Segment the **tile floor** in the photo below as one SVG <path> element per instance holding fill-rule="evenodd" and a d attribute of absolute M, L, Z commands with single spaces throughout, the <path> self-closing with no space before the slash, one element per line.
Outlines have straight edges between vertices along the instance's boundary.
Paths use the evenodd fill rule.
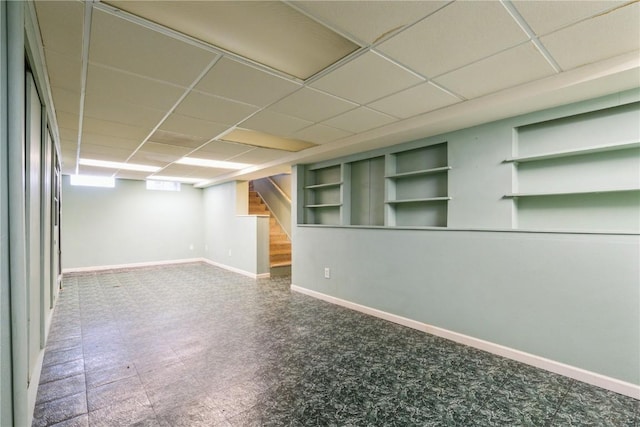
<path fill-rule="evenodd" d="M 47 347 L 33 426 L 466 426 L 639 426 L 639 401 L 336 306 L 290 291 L 288 277 L 255 281 L 202 263 L 65 276 Z"/>

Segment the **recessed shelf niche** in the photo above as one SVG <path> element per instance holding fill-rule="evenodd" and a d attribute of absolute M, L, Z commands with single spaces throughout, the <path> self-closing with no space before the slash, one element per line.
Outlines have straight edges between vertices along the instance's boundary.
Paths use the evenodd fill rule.
<path fill-rule="evenodd" d="M 640 128 L 640 103 L 629 104 L 516 128 L 514 148 L 519 154 L 504 160 L 514 165 L 513 192 L 503 196 L 514 200 L 516 224 L 514 228 L 527 229 L 608 232 L 640 232 Z"/>
<path fill-rule="evenodd" d="M 342 193 L 342 166 L 339 164 L 333 166 L 307 170 L 305 182 L 309 184 L 304 186 L 305 194 L 304 202 L 305 213 L 305 222 L 311 224 L 322 224 L 339 225 L 341 221 Z"/>
<path fill-rule="evenodd" d="M 451 168 L 447 163 L 447 142 L 423 146 L 417 146 L 416 142 L 409 144 L 409 149 L 399 150 L 397 146 L 384 150 L 378 150 L 370 155 L 332 165 L 306 166 L 304 174 L 304 224 L 314 224 L 356 226 L 372 226 L 447 227 L 448 172 Z"/>
<path fill-rule="evenodd" d="M 448 172 L 451 168 L 447 163 L 447 143 L 441 143 L 415 149 L 391 153 L 387 157 L 386 183 L 387 187 L 386 211 L 387 225 L 392 226 L 422 226 L 447 227 L 447 203 L 450 198 L 448 194 Z"/>

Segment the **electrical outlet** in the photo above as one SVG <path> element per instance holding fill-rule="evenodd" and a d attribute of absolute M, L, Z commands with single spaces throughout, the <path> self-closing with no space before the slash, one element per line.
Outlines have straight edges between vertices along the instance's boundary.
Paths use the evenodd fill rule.
<path fill-rule="evenodd" d="M 194 245 L 192 244 L 190 244 L 189 248 L 192 252 L 194 249 Z"/>
<path fill-rule="evenodd" d="M 329 279 L 331 275 L 330 269 L 329 267 L 325 267 L 324 270 L 324 278 Z"/>
<path fill-rule="evenodd" d="M 228 251 L 228 256 L 232 256 L 232 252 L 230 248 Z"/>

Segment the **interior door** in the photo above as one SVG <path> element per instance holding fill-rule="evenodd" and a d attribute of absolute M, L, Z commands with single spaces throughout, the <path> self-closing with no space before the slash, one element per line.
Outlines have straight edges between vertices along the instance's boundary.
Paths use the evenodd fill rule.
<path fill-rule="evenodd" d="M 36 88 L 35 82 L 31 73 L 27 73 L 26 80 L 26 153 L 25 160 L 26 196 L 25 200 L 26 215 L 27 271 L 28 355 L 29 364 L 28 375 L 28 381 L 30 382 L 42 346 L 41 329 L 42 280 L 41 273 L 41 169 L 42 155 L 42 104 Z"/>

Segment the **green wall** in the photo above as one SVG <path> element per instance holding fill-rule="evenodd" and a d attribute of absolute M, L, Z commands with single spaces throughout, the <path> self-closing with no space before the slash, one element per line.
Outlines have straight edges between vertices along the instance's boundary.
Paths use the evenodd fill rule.
<path fill-rule="evenodd" d="M 638 90 L 440 135 L 418 143 L 447 142 L 449 149 L 449 182 L 448 228 L 392 228 L 298 225 L 293 229 L 293 284 L 304 288 L 594 372 L 634 384 L 640 384 L 640 243 L 637 218 L 639 203 L 637 191 L 626 196 L 629 201 L 625 224 L 609 220 L 618 210 L 617 204 L 586 218 L 587 232 L 549 232 L 549 228 L 564 226 L 563 205 L 539 210 L 548 216 L 535 224 L 529 220 L 534 211 L 527 211 L 527 230 L 518 231 L 518 204 L 503 196 L 517 189 L 516 169 L 504 159 L 514 156 L 514 129 L 542 121 L 549 121 L 549 127 L 564 126 L 556 119 L 638 101 Z M 608 126 L 605 132 L 581 132 L 583 137 L 611 135 L 616 143 L 622 127 L 637 137 L 639 117 L 637 109 L 615 117 L 616 127 Z M 303 217 L 300 207 L 305 166 L 294 167 L 294 185 L 298 190 L 293 210 L 298 212 L 299 223 Z M 609 155 L 589 165 L 607 184 Z M 551 191 L 566 183 L 543 174 L 536 184 Z M 320 166 L 383 155 L 385 150 L 324 162 Z M 638 176 L 639 163 L 621 159 L 626 176 Z M 582 214 L 590 206 L 588 201 L 572 215 Z M 331 279 L 324 279 L 324 267 L 331 268 Z M 637 149 L 626 150 L 628 156 L 637 156 Z M 565 141 L 556 141 L 557 149 L 562 151 Z M 627 185 L 611 177 L 614 185 Z M 582 185 L 582 180 L 573 179 L 571 184 Z M 617 230 L 609 233 L 598 228 Z"/>
<path fill-rule="evenodd" d="M 8 159 L 7 154 L 8 140 L 7 127 L 8 123 L 7 96 L 7 35 L 5 30 L 7 23 L 6 2 L 0 2 L 0 27 L 4 30 L 0 31 L 0 425 L 10 425 L 12 418 L 12 383 L 10 326 L 11 322 L 10 311 L 9 254 L 8 203 Z"/>
<path fill-rule="evenodd" d="M 197 258 L 203 257 L 204 251 L 202 190 L 183 184 L 180 192 L 146 190 L 145 181 L 116 180 L 116 188 L 104 188 L 73 186 L 69 185 L 69 176 L 63 178 L 61 229 L 62 235 L 62 269 L 128 264 Z"/>
<path fill-rule="evenodd" d="M 267 217 L 248 216 L 248 182 L 230 182 L 204 189 L 204 214 L 205 258 L 216 263 L 255 275 L 269 273 L 269 221 Z"/>

